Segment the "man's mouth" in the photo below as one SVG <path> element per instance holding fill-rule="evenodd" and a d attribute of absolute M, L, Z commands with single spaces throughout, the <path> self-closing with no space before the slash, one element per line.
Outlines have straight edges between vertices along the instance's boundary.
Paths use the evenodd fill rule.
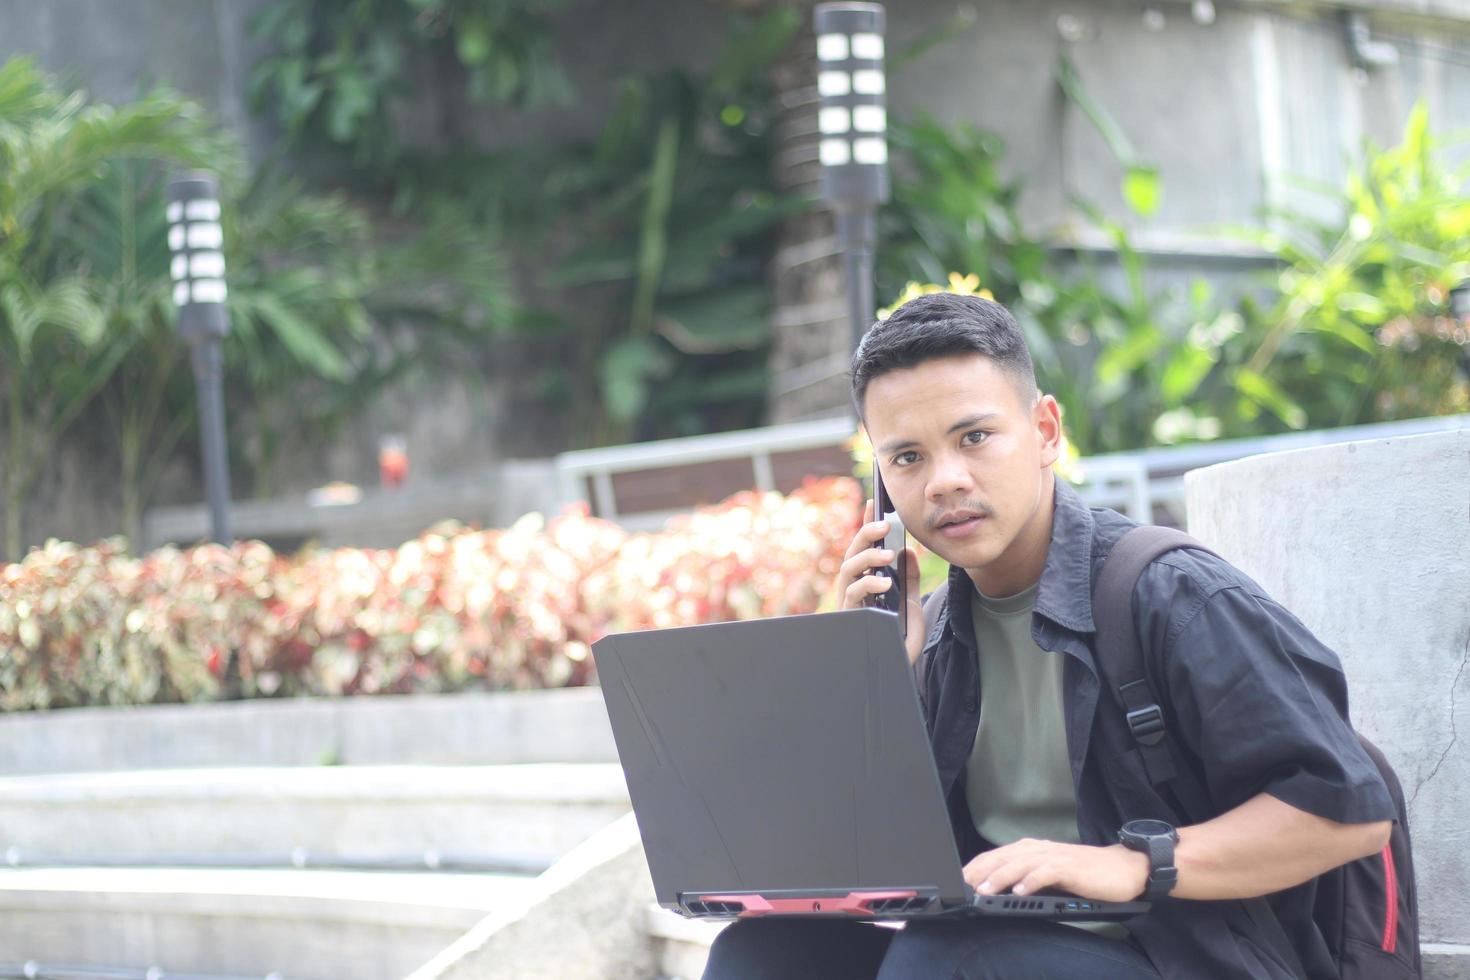
<path fill-rule="evenodd" d="M 976 529 L 987 516 L 979 511 L 963 510 L 941 516 L 935 525 L 937 532 L 943 536 L 950 538 L 964 537 Z"/>

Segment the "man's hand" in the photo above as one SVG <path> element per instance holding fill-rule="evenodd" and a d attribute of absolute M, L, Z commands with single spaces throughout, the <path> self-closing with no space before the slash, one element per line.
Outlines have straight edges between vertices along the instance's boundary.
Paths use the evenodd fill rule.
<path fill-rule="evenodd" d="M 986 852 L 975 857 L 964 869 L 964 879 L 982 895 L 994 895 L 1009 892 L 1018 895 L 1028 895 L 1048 890 L 1064 892 L 1088 899 L 1125 902 L 1137 899 L 1145 889 L 1149 872 L 1149 859 L 1145 854 L 1125 848 L 1120 844 L 1100 846 L 1061 843 L 1043 840 L 1024 839 Z"/>
<path fill-rule="evenodd" d="M 871 499 L 865 505 L 862 524 L 848 549 L 836 579 L 837 604 L 840 609 L 863 608 L 868 597 L 886 592 L 893 587 L 892 580 L 869 572 L 895 563 L 895 556 L 892 551 L 878 547 L 889 530 L 888 521 L 873 521 L 873 503 Z M 906 651 L 910 664 L 916 662 L 923 647 L 924 629 L 919 580 L 920 576 L 917 554 L 912 548 L 905 548 L 902 565 L 905 576 L 906 611 Z"/>

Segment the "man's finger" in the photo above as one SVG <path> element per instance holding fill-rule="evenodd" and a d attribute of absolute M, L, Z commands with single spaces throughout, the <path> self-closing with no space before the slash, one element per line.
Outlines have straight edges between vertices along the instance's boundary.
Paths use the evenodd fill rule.
<path fill-rule="evenodd" d="M 1033 869 L 1025 875 L 1011 887 L 1012 893 L 1019 895 L 1028 895 L 1044 890 L 1058 883 L 1063 877 L 1061 870 L 1056 866 L 1050 863 L 1045 863 Z"/>
<path fill-rule="evenodd" d="M 871 570 L 889 565 L 893 560 L 892 551 L 880 548 L 869 548 L 847 558 L 839 568 L 839 581 L 855 580 L 868 574 Z"/>
<path fill-rule="evenodd" d="M 852 557 L 884 538 L 888 532 L 889 528 L 887 520 L 867 522 L 859 528 L 848 548 L 845 557 Z"/>
<path fill-rule="evenodd" d="M 888 579 L 878 576 L 865 576 L 858 579 L 849 585 L 845 593 L 845 608 L 860 608 L 868 596 L 880 594 L 887 591 L 892 585 Z"/>
<path fill-rule="evenodd" d="M 1005 862 L 1005 857 L 1000 852 L 1001 848 L 983 853 L 974 858 L 964 869 L 965 880 L 973 887 L 978 888 L 996 868 Z"/>
<path fill-rule="evenodd" d="M 992 895 L 1006 893 L 1012 886 L 1024 878 L 1035 867 L 1032 862 L 1008 861 L 990 872 L 977 888 L 982 894 Z"/>

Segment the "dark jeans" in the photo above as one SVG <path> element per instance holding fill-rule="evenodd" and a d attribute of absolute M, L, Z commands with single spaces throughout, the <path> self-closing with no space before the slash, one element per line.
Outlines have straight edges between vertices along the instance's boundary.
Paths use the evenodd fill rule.
<path fill-rule="evenodd" d="M 1158 973 L 1135 945 L 1048 921 L 997 918 L 911 922 L 901 931 L 850 920 L 787 919 L 740 920 L 720 933 L 712 948 L 704 980 L 965 980 L 1158 980 Z"/>

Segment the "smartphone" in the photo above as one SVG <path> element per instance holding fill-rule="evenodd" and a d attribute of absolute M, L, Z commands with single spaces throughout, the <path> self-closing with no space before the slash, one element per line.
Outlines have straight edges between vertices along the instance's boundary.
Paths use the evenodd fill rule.
<path fill-rule="evenodd" d="M 904 593 L 905 577 L 902 573 L 906 543 L 906 530 L 884 487 L 879 469 L 875 461 L 873 469 L 874 509 L 875 520 L 886 520 L 890 526 L 881 546 L 895 554 L 895 561 L 893 565 L 873 569 L 869 573 L 889 578 L 896 584 L 884 593 L 869 596 L 867 606 L 888 610 L 899 615 L 900 633 L 906 637 L 906 598 Z"/>

